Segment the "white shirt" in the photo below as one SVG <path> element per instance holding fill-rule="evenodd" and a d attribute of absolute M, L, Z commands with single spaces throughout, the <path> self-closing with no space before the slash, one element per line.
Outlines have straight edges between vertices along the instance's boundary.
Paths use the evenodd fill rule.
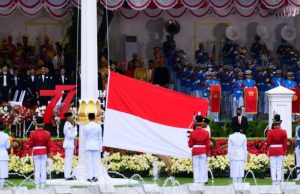
<path fill-rule="evenodd" d="M 61 76 L 62 82 L 63 85 L 64 83 L 64 75 Z"/>
<path fill-rule="evenodd" d="M 245 135 L 239 132 L 235 132 L 229 136 L 228 143 L 228 156 L 229 160 L 233 160 L 246 161 L 247 159 L 247 139 Z"/>
<path fill-rule="evenodd" d="M 85 144 L 85 150 L 97 150 L 102 151 L 102 130 L 101 125 L 95 122 L 90 122 L 84 127 L 83 131 L 83 135 Z"/>
<path fill-rule="evenodd" d="M 7 150 L 8 149 L 10 148 L 10 143 L 9 136 L 5 133 L 1 131 L 0 134 L 0 159 L 1 161 L 5 160 L 3 161 L 9 160 L 9 158 Z"/>
<path fill-rule="evenodd" d="M 77 130 L 77 128 L 73 126 L 70 122 L 66 121 L 65 125 L 64 126 L 63 133 L 64 131 L 65 140 L 64 138 L 63 148 L 74 149 L 74 141 L 78 133 Z"/>
<path fill-rule="evenodd" d="M 45 76 L 46 75 L 42 74 L 42 80 L 44 83 Z"/>
<path fill-rule="evenodd" d="M 18 85 L 18 81 L 17 76 L 14 77 L 15 85 Z"/>
<path fill-rule="evenodd" d="M 3 86 L 5 86 L 6 88 L 7 84 L 7 72 L 5 75 L 3 72 Z"/>
<path fill-rule="evenodd" d="M 34 81 L 34 75 L 31 75 L 31 79 L 33 83 Z"/>

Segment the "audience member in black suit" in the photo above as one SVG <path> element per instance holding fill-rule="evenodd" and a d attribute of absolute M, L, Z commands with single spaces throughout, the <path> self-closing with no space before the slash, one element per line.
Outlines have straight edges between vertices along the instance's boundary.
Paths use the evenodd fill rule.
<path fill-rule="evenodd" d="M 37 76 L 35 74 L 35 69 L 36 68 L 32 67 L 30 69 L 30 75 L 27 76 L 25 81 L 26 91 L 27 100 L 29 101 L 31 105 L 36 105 L 37 101 L 36 90 L 36 84 Z"/>
<path fill-rule="evenodd" d="M 162 64 L 158 64 L 160 65 L 154 69 L 153 80 L 153 84 L 156 84 L 160 86 L 165 87 L 167 88 L 170 80 L 170 77 L 168 69 L 161 63 Z"/>
<path fill-rule="evenodd" d="M 36 83 L 36 94 L 38 97 L 40 105 L 48 105 L 48 101 L 52 98 L 48 97 L 40 96 L 39 94 L 40 90 L 49 90 L 53 89 L 53 80 L 52 76 L 51 76 L 47 73 L 47 69 L 46 66 L 42 66 L 41 70 L 41 74 L 37 76 Z"/>
<path fill-rule="evenodd" d="M 1 101 L 3 101 L 8 102 L 11 91 L 12 83 L 11 85 L 12 76 L 8 71 L 8 67 L 5 63 L 2 68 L 2 73 L 0 75 L 0 85 L 2 97 Z"/>
<path fill-rule="evenodd" d="M 13 98 L 15 94 L 15 92 L 18 90 L 19 91 L 18 96 L 20 95 L 22 88 L 24 85 L 23 80 L 21 78 L 19 70 L 20 69 L 14 68 L 12 77 L 11 82 L 12 86 L 11 91 L 11 98 Z"/>
<path fill-rule="evenodd" d="M 247 133 L 248 125 L 248 121 L 246 117 L 244 116 L 242 116 L 242 112 L 241 108 L 237 108 L 236 111 L 237 116 L 234 116 L 232 119 L 232 125 L 233 131 L 243 131 L 241 132 L 245 134 Z"/>
<path fill-rule="evenodd" d="M 70 84 L 69 79 L 66 75 L 66 71 L 64 67 L 62 67 L 61 66 L 59 75 L 56 80 L 56 85 L 66 85 Z"/>

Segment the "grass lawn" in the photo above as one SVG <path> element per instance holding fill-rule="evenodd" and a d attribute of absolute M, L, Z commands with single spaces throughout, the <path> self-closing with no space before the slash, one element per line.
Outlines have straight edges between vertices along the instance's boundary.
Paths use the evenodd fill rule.
<path fill-rule="evenodd" d="M 212 180 L 210 178 L 207 185 L 210 186 L 214 185 L 217 186 L 222 186 L 231 184 L 231 179 L 227 178 L 215 178 L 214 180 L 214 184 L 212 184 Z M 23 179 L 8 179 L 5 183 L 14 186 L 19 185 L 25 180 Z M 187 178 L 183 177 L 179 177 L 175 179 L 182 185 L 182 184 L 191 183 L 193 182 L 193 179 L 189 177 Z M 269 179 L 256 179 L 258 185 L 271 185 L 271 180 Z M 34 188 L 34 184 L 32 180 L 29 180 L 22 184 L 22 186 L 27 186 L 29 189 Z M 163 185 L 166 179 L 166 177 L 161 177 L 162 178 L 159 178 L 158 183 L 161 187 Z M 142 179 L 144 179 L 145 183 L 153 183 L 153 181 L 151 177 L 146 177 Z M 248 182 L 252 185 L 255 185 L 254 181 L 252 178 L 248 178 L 247 177 L 246 182 Z M 171 185 L 170 181 L 168 185 L 168 186 Z M 300 184 L 299 182 L 296 184 Z"/>

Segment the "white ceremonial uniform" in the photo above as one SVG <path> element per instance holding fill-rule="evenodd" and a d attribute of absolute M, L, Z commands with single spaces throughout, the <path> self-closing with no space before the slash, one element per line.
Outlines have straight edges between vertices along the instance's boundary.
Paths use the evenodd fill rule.
<path fill-rule="evenodd" d="M 245 135 L 239 132 L 235 132 L 235 133 L 230 135 L 228 141 L 228 157 L 230 161 L 230 176 L 233 180 L 234 183 L 238 183 L 242 182 L 242 178 L 244 177 L 244 168 L 246 163 L 247 157 L 247 139 Z"/>
<path fill-rule="evenodd" d="M 7 178 L 8 178 L 8 164 L 9 156 L 7 150 L 8 149 L 10 148 L 10 143 L 9 136 L 5 133 L 1 131 L 0 134 L 0 188 L 2 188 L 4 184 L 4 179 Z"/>
<path fill-rule="evenodd" d="M 296 127 L 295 135 L 296 137 L 295 149 L 296 163 L 297 171 L 297 175 L 296 179 L 299 180 L 300 180 L 300 125 L 299 123 Z"/>
<path fill-rule="evenodd" d="M 78 134 L 77 129 L 77 128 L 73 126 L 70 122 L 66 121 L 65 125 L 64 126 L 64 134 L 65 138 L 64 140 L 63 147 L 65 150 L 65 157 L 64 172 L 64 176 L 65 178 L 69 178 L 71 177 L 72 165 L 74 149 L 74 142 L 77 135 Z"/>
<path fill-rule="evenodd" d="M 83 132 L 85 145 L 86 166 L 87 168 L 87 177 L 88 179 L 92 179 L 93 177 L 97 178 L 99 177 L 100 165 L 100 156 L 102 149 L 102 130 L 101 125 L 95 122 L 89 122 L 84 128 Z"/>

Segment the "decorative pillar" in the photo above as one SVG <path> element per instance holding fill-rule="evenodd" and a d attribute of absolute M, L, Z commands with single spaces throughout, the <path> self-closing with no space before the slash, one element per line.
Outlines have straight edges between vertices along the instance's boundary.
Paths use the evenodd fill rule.
<path fill-rule="evenodd" d="M 98 91 L 98 77 L 97 36 L 97 0 L 82 0 L 81 3 L 81 97 L 79 109 L 78 114 L 78 122 L 80 126 L 79 137 L 79 164 L 75 170 L 75 176 L 81 179 L 85 179 L 86 175 L 85 164 L 84 148 L 83 135 L 83 130 L 84 126 L 88 121 L 88 113 L 96 113 L 96 120 L 100 123 L 100 103 L 98 99 L 99 92 Z"/>
<path fill-rule="evenodd" d="M 267 97 L 268 95 L 269 105 L 269 127 L 270 129 L 273 121 L 273 118 L 275 114 L 279 114 L 281 117 L 282 122 L 281 127 L 287 131 L 287 134 L 288 138 L 292 138 L 292 98 L 295 93 L 295 92 L 284 87 L 280 86 L 277 87 L 266 92 Z"/>

